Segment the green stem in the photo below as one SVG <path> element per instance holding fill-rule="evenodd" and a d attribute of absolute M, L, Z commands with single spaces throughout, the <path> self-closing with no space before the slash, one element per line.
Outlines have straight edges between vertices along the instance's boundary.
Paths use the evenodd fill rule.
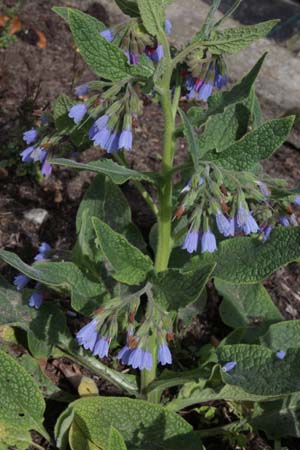
<path fill-rule="evenodd" d="M 177 89 L 174 105 L 172 102 L 170 88 L 172 73 L 172 62 L 168 40 L 162 29 L 159 35 L 159 40 L 163 45 L 165 57 L 165 72 L 159 88 L 161 104 L 163 112 L 165 125 L 164 138 L 164 146 L 162 163 L 161 182 L 159 194 L 158 233 L 158 243 L 155 261 L 155 268 L 157 272 L 163 271 L 167 269 L 172 245 L 171 233 L 172 211 L 172 173 L 174 153 L 175 147 L 174 142 L 175 120 L 178 102 L 180 97 L 180 93 Z M 157 345 L 156 335 L 150 337 L 149 348 L 153 357 L 153 368 L 149 371 L 143 370 L 141 374 L 141 387 L 142 393 L 145 393 L 149 384 L 156 379 Z M 160 390 L 149 393 L 147 397 L 149 401 L 156 402 L 160 402 Z"/>
<path fill-rule="evenodd" d="M 274 442 L 274 450 L 281 450 L 282 446 L 281 445 L 281 439 L 275 439 Z"/>

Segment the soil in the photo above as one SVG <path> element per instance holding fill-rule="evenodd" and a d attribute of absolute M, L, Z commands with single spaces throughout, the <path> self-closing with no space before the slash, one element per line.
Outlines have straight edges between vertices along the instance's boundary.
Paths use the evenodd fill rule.
<path fill-rule="evenodd" d="M 24 106 L 29 98 L 37 97 L 34 102 L 34 108 L 43 109 L 61 93 L 72 93 L 74 85 L 94 78 L 76 53 L 68 28 L 62 20 L 51 12 L 51 7 L 69 3 L 62 1 L 24 0 L 18 8 L 18 14 L 23 25 L 23 32 L 19 34 L 16 42 L 10 44 L 7 49 L 0 49 L 0 149 L 7 144 L 7 136 L 20 133 L 20 129 L 13 129 L 17 121 L 23 129 L 30 121 L 24 111 Z M 83 194 L 93 175 L 86 172 L 76 172 L 54 166 L 53 175 L 49 179 L 39 182 L 32 176 L 19 176 L 15 166 L 3 169 L 0 164 L 0 246 L 17 253 L 22 259 L 30 263 L 35 255 L 39 243 L 45 241 L 56 249 L 70 249 L 76 240 L 75 225 L 76 212 Z M 157 105 L 145 103 L 143 121 L 139 122 L 135 132 L 134 151 L 129 155 L 130 166 L 142 170 L 159 171 L 159 156 L 162 148 L 163 120 Z M 300 296 L 298 287 L 300 280 L 300 265 L 292 264 L 272 274 L 266 285 L 274 301 L 286 319 L 300 319 Z M 209 342 L 213 339 L 221 340 L 228 330 L 222 325 L 218 312 L 218 307 L 221 301 L 214 290 L 210 289 L 209 308 L 194 320 L 187 334 L 193 342 L 203 344 Z M 290 143 L 286 143 L 272 159 L 264 164 L 266 171 L 274 177 L 283 177 L 293 184 L 300 181 L 300 151 Z M 140 196 L 130 184 L 126 183 L 122 188 L 132 207 L 134 222 L 147 234 L 155 220 Z M 66 381 L 60 365 L 70 365 L 70 361 L 56 360 L 48 362 L 45 370 L 57 383 Z M 42 225 L 38 225 L 25 218 L 24 214 L 33 208 L 42 208 L 48 212 L 48 217 Z M 111 19 L 100 3 L 93 3 L 87 11 L 109 25 Z M 247 450 L 269 448 L 268 444 L 259 437 L 250 435 Z M 121 394 L 99 379 L 94 378 L 102 395 Z M 42 31 L 46 35 L 47 44 L 46 48 L 38 48 L 33 37 L 35 31 Z M 99 151 L 92 148 L 83 153 L 80 158 L 84 161 L 96 160 L 99 156 Z M 16 272 L 0 262 L 0 271 L 11 281 Z M 236 448 L 212 439 L 207 446 L 212 450 L 219 448 Z M 176 156 L 179 163 L 187 150 L 182 142 Z M 300 5 L 291 1 L 291 7 L 300 9 Z M 52 414 L 52 403 L 47 409 L 49 418 Z M 291 449 L 297 449 L 297 443 L 291 441 Z M 13 0 L 6 0 L 7 5 L 13 4 Z M 281 3 L 273 0 L 272 5 Z M 285 11 L 288 16 L 293 13 Z M 243 20 L 239 15 L 237 19 Z"/>

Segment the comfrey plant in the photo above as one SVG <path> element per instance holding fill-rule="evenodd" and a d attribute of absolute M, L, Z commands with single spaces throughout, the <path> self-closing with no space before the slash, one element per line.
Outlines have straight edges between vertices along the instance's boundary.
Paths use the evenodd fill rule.
<path fill-rule="evenodd" d="M 20 271 L 14 282 L 16 290 L 4 281 L 1 293 L 1 323 L 20 327 L 27 332 L 28 351 L 36 359 L 63 356 L 73 360 L 131 397 L 103 397 L 96 394 L 73 401 L 58 419 L 54 434 L 57 447 L 64 450 L 68 444 L 73 450 L 91 448 L 106 450 L 148 448 L 204 450 L 201 438 L 260 429 L 278 445 L 281 436 L 299 436 L 299 428 L 295 422 L 299 410 L 300 372 L 300 321 L 285 322 L 262 283 L 273 271 L 300 258 L 300 231 L 297 221 L 300 203 L 300 190 L 264 173 L 261 161 L 271 156 L 285 141 L 293 125 L 293 115 L 264 123 L 254 86 L 266 55 L 237 84 L 229 85 L 230 69 L 226 64 L 226 55 L 236 53 L 271 31 L 277 21 L 224 29 L 220 27 L 238 4 L 218 22 L 214 17 L 221 0 L 215 0 L 207 18 L 198 33 L 181 49 L 172 44 L 171 25 L 164 11 L 170 0 L 115 0 L 128 19 L 127 23 L 108 29 L 96 19 L 72 8 L 53 8 L 69 25 L 79 52 L 98 79 L 76 87 L 73 99 L 62 94 L 39 120 L 39 126 L 24 133 L 24 140 L 28 146 L 21 154 L 24 163 L 40 162 L 43 175 L 50 176 L 54 164 L 97 173 L 80 205 L 76 219 L 77 241 L 69 252 L 53 249 L 43 242 L 33 265 L 26 264 L 15 254 L 1 249 L 0 258 Z M 0 395 L 0 423 L 5 431 L 0 437 L 1 447 L 26 449 L 32 428 L 50 440 L 42 424 L 45 404 L 38 386 L 27 372 L 36 373 L 33 359 L 24 367 L 7 353 L 1 352 L 0 385 L 11 387 Z M 143 118 L 143 104 L 146 99 L 160 104 L 164 120 L 163 154 L 160 173 L 142 172 L 128 166 L 127 154 L 134 151 L 135 127 Z M 222 300 L 219 311 L 222 321 L 233 331 L 216 345 L 208 344 L 191 349 L 183 347 L 181 330 L 204 306 L 212 281 Z M 224 400 L 231 407 L 232 423 L 207 430 L 203 424 L 196 430 L 175 411 L 216 400 Z M 119 186 L 130 181 L 157 219 L 147 242 L 132 220 L 130 208 Z M 104 150 L 102 159 L 89 163 L 58 157 L 86 149 L 93 144 Z M 187 149 L 184 161 L 174 164 L 178 138 L 185 138 Z M 47 398 L 57 398 L 63 393 L 48 380 L 44 393 Z M 64 313 L 68 299 L 73 310 L 66 326 Z M 29 289 L 32 279 L 36 284 L 34 290 Z"/>

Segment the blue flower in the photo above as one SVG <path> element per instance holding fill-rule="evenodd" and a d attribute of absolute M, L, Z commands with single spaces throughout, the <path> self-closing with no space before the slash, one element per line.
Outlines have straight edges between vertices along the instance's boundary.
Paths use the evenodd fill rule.
<path fill-rule="evenodd" d="M 77 124 L 80 122 L 87 112 L 87 107 L 85 103 L 77 103 L 77 104 L 70 108 L 68 115 L 70 118 L 74 120 L 75 124 Z"/>
<path fill-rule="evenodd" d="M 158 63 L 164 56 L 164 49 L 162 45 L 160 44 L 158 44 L 158 45 L 154 51 L 153 52 L 152 51 L 151 58 L 154 63 Z"/>
<path fill-rule="evenodd" d="M 105 128 L 109 120 L 110 116 L 107 114 L 104 115 L 98 118 L 95 122 L 95 126 L 97 127 L 98 131 L 100 131 Z"/>
<path fill-rule="evenodd" d="M 201 249 L 202 253 L 207 252 L 212 253 L 216 251 L 217 249 L 217 245 L 215 236 L 211 230 L 206 230 L 208 231 L 204 231 L 201 241 Z"/>
<path fill-rule="evenodd" d="M 225 372 L 226 373 L 231 371 L 237 364 L 237 362 L 233 361 L 229 362 L 227 362 L 222 368 L 223 372 Z"/>
<path fill-rule="evenodd" d="M 279 351 L 277 352 L 276 353 L 276 357 L 281 360 L 283 360 L 285 357 L 286 356 L 286 352 L 284 351 Z"/>
<path fill-rule="evenodd" d="M 216 215 L 216 221 L 219 232 L 225 236 L 226 237 L 230 236 L 232 231 L 231 224 L 224 214 L 219 211 L 218 211 Z"/>
<path fill-rule="evenodd" d="M 238 227 L 242 228 L 246 223 L 248 218 L 249 212 L 242 206 L 241 205 L 238 209 L 237 216 L 236 218 Z"/>
<path fill-rule="evenodd" d="M 83 84 L 76 87 L 75 88 L 75 94 L 77 97 L 81 97 L 87 95 L 89 92 L 89 86 L 87 84 Z"/>
<path fill-rule="evenodd" d="M 286 227 L 289 227 L 290 225 L 288 218 L 284 216 L 280 216 L 279 220 L 281 224 L 282 225 Z"/>
<path fill-rule="evenodd" d="M 250 212 L 247 217 L 247 221 L 246 222 L 242 227 L 242 229 L 245 234 L 245 235 L 249 235 L 251 233 L 256 233 L 259 231 L 259 227 L 257 223 L 251 214 Z"/>
<path fill-rule="evenodd" d="M 105 39 L 109 42 L 112 42 L 114 39 L 114 32 L 110 29 L 106 29 L 102 31 L 99 34 Z"/>
<path fill-rule="evenodd" d="M 159 346 L 158 353 L 158 361 L 161 365 L 172 364 L 172 356 L 168 346 L 165 341 Z"/>
<path fill-rule="evenodd" d="M 142 369 L 149 370 L 147 371 L 151 370 L 151 369 L 153 365 L 153 360 L 151 352 L 150 353 L 149 349 L 146 349 L 144 352 L 142 365 Z"/>
<path fill-rule="evenodd" d="M 262 194 L 266 197 L 269 197 L 271 193 L 269 188 L 268 187 L 264 182 L 259 182 L 258 185 Z"/>
<path fill-rule="evenodd" d="M 269 225 L 270 226 L 266 226 L 262 231 L 263 231 L 263 239 L 262 237 L 263 242 L 267 241 L 269 238 L 272 231 L 273 227 Z"/>
<path fill-rule="evenodd" d="M 127 56 L 128 63 L 130 64 L 137 65 L 138 63 L 138 54 L 135 53 L 131 51 L 125 51 L 125 55 Z"/>
<path fill-rule="evenodd" d="M 22 289 L 29 283 L 30 279 L 30 278 L 25 275 L 21 274 L 19 274 L 14 278 L 14 282 L 13 283 L 16 287 L 17 290 L 21 290 Z"/>
<path fill-rule="evenodd" d="M 34 261 L 42 261 L 48 258 L 48 254 L 52 249 L 52 247 L 48 244 L 44 242 L 39 246 L 39 251 L 37 255 L 34 257 Z"/>
<path fill-rule="evenodd" d="M 94 144 L 97 145 L 101 146 L 102 148 L 106 148 L 106 144 L 108 141 L 111 135 L 111 131 L 109 128 L 105 127 L 100 131 L 95 134 L 93 138 Z"/>
<path fill-rule="evenodd" d="M 232 216 L 229 220 L 230 229 L 229 236 L 230 236 L 234 237 L 235 235 L 235 229 L 236 219 L 233 217 Z"/>
<path fill-rule="evenodd" d="M 300 195 L 297 195 L 294 200 L 294 204 L 297 206 L 300 206 Z"/>
<path fill-rule="evenodd" d="M 198 99 L 200 100 L 207 101 L 210 96 L 211 96 L 213 89 L 213 83 L 210 81 L 206 82 L 204 81 L 201 86 L 198 93 Z"/>
<path fill-rule="evenodd" d="M 32 151 L 33 153 L 34 147 L 32 146 L 27 148 L 20 153 L 20 155 L 22 158 L 22 162 L 24 162 L 29 163 L 33 161 L 31 157 Z"/>
<path fill-rule="evenodd" d="M 290 224 L 293 226 L 298 226 L 298 222 L 296 217 L 295 214 L 291 214 L 289 218 Z"/>
<path fill-rule="evenodd" d="M 183 250 L 187 250 L 189 254 L 197 251 L 199 236 L 199 232 L 196 230 L 192 230 L 190 229 L 187 234 L 183 245 L 182 248 Z"/>
<path fill-rule="evenodd" d="M 88 134 L 89 138 L 92 140 L 93 140 L 95 136 L 99 131 L 96 125 L 96 123 L 94 123 L 90 128 Z"/>
<path fill-rule="evenodd" d="M 93 354 L 94 356 L 98 356 L 101 359 L 107 356 L 108 356 L 109 347 L 110 345 L 111 339 L 106 337 L 100 337 L 102 338 L 98 339 L 94 347 Z"/>
<path fill-rule="evenodd" d="M 139 348 L 134 349 L 129 356 L 128 361 L 128 365 L 130 365 L 135 369 L 139 368 L 141 371 L 143 368 L 143 362 L 144 352 L 142 348 L 138 347 Z"/>
<path fill-rule="evenodd" d="M 170 35 L 171 33 L 172 28 L 172 24 L 170 20 L 167 18 L 166 17 L 165 24 L 165 31 L 167 35 Z"/>
<path fill-rule="evenodd" d="M 104 147 L 107 151 L 108 153 L 112 153 L 118 151 L 119 147 L 119 140 L 120 136 L 119 133 L 115 132 L 112 132 L 109 138 Z"/>
<path fill-rule="evenodd" d="M 218 89 L 220 90 L 228 84 L 228 78 L 227 74 L 223 74 L 223 75 L 219 73 L 216 73 L 214 81 L 214 86 Z"/>
<path fill-rule="evenodd" d="M 122 364 L 126 365 L 128 364 L 130 355 L 132 351 L 126 344 L 119 352 L 116 358 L 122 362 Z"/>
<path fill-rule="evenodd" d="M 29 299 L 29 301 L 28 305 L 33 308 L 38 309 L 39 309 L 43 301 L 43 296 L 41 292 L 35 290 Z M 37 283 L 35 288 L 39 288 L 39 283 Z"/>
<path fill-rule="evenodd" d="M 132 143 L 133 139 L 132 132 L 130 129 L 124 129 L 121 133 L 118 144 L 118 148 L 120 149 L 122 148 L 125 150 L 131 150 L 132 148 Z"/>
<path fill-rule="evenodd" d="M 81 345 L 87 350 L 89 350 L 94 351 L 95 345 L 99 337 L 97 328 L 98 326 L 98 322 L 95 318 L 93 320 L 83 327 L 76 335 L 76 339 L 79 345 Z"/>
<path fill-rule="evenodd" d="M 50 176 L 52 172 L 52 165 L 49 163 L 48 163 L 46 159 L 45 160 L 42 165 L 41 171 L 42 175 L 44 175 L 46 177 Z"/>
<path fill-rule="evenodd" d="M 32 129 L 23 133 L 23 140 L 29 145 L 35 142 L 38 138 L 38 131 L 36 129 Z"/>

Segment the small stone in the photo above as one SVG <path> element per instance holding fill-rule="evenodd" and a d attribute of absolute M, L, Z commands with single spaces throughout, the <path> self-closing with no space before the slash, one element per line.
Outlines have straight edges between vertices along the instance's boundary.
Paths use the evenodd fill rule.
<path fill-rule="evenodd" d="M 40 208 L 34 208 L 24 213 L 24 217 L 28 220 L 38 225 L 42 225 L 47 219 L 49 215 L 48 211 L 44 209 Z"/>

